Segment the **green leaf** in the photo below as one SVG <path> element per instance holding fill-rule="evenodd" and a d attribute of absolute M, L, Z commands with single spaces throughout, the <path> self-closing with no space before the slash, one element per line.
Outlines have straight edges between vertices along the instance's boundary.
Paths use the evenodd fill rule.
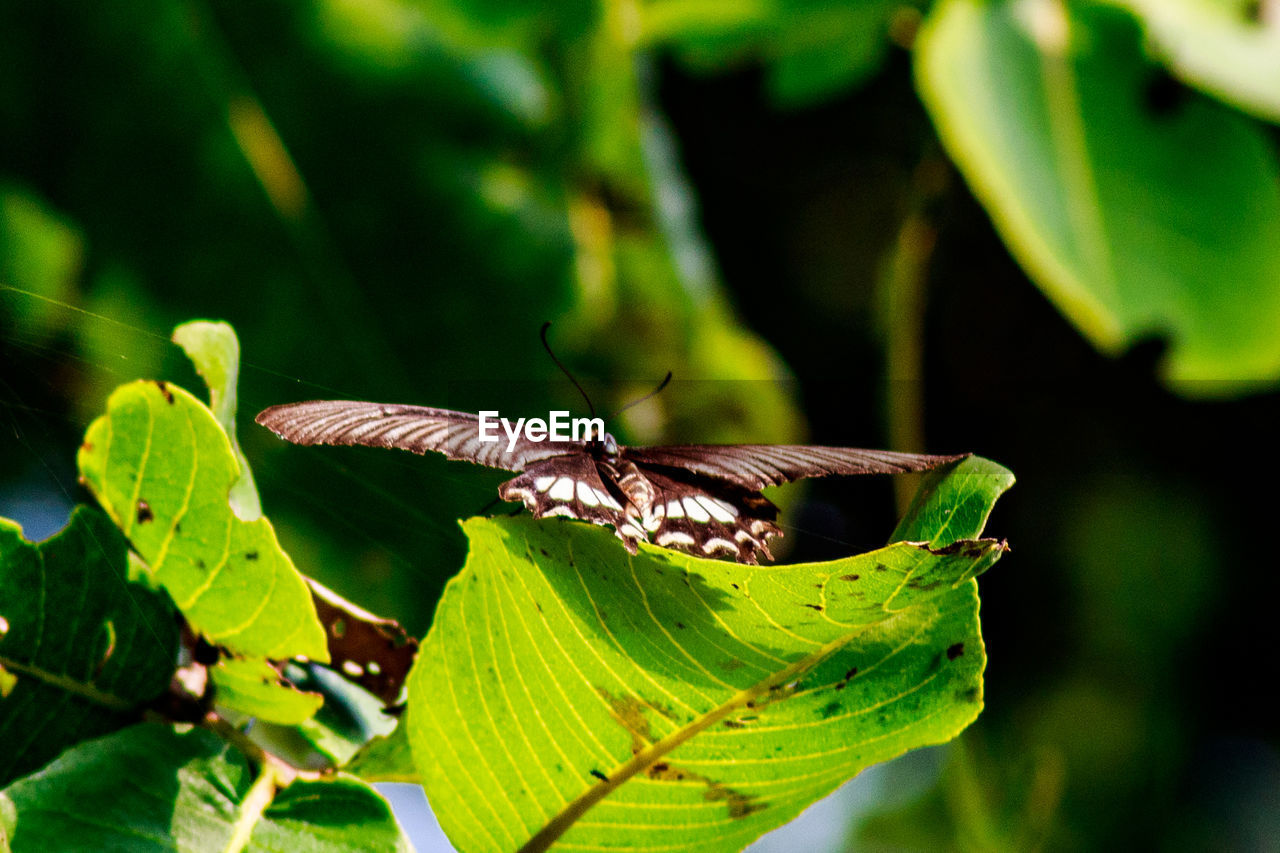
<path fill-rule="evenodd" d="M 1280 376 L 1280 336 L 1275 335 L 1273 317 L 1280 315 L 1280 170 L 1263 128 L 1235 111 L 1190 91 L 1182 101 L 1165 107 L 1147 102 L 1155 74 L 1142 52 L 1139 28 L 1128 14 L 1117 9 L 1044 0 L 1010 3 L 944 0 L 935 7 L 917 41 L 917 84 L 942 140 L 1017 259 L 1062 312 L 1102 351 L 1113 354 L 1145 335 L 1168 336 L 1170 345 L 1163 371 L 1168 381 L 1185 394 L 1232 394 Z"/>
<path fill-rule="evenodd" d="M 328 660 L 325 638 L 304 580 L 280 546 L 267 519 L 246 522 L 234 515 L 227 494 L 239 477 L 239 467 L 227 437 L 208 409 L 185 390 L 162 382 L 139 381 L 119 387 L 108 399 L 107 414 L 91 423 L 77 460 L 84 481 L 151 569 L 153 580 L 166 588 L 195 630 L 237 654 L 281 659 L 303 656 L 322 662 Z"/>
<path fill-rule="evenodd" d="M 992 540 L 959 540 L 940 552 L 906 542 L 831 563 L 759 567 L 702 559 L 647 546 L 630 558 L 607 529 L 509 518 L 465 521 L 471 549 L 464 571 L 449 583 L 409 682 L 408 738 L 432 806 L 455 845 L 466 850 L 542 849 L 559 838 L 574 848 L 734 850 L 789 819 L 865 767 L 919 746 L 948 740 L 975 719 L 981 707 L 984 658 L 973 577 L 998 560 L 1004 546 Z M 934 493 L 967 498 L 949 486 Z"/>
<path fill-rule="evenodd" d="M 903 518 L 895 530 L 891 541 L 924 541 L 934 548 L 947 547 L 962 539 L 977 537 L 982 533 L 995 501 L 1016 482 L 1011 471 L 982 457 L 971 456 L 952 466 L 927 472 Z"/>
<path fill-rule="evenodd" d="M 389 782 L 420 783 L 421 779 L 414 764 L 408 736 L 408 726 L 402 723 L 389 734 L 377 736 L 350 760 L 343 770 L 369 782 Z"/>
<path fill-rule="evenodd" d="M 369 785 L 343 775 L 323 781 L 296 781 L 265 803 L 257 796 L 271 792 L 252 785 L 251 772 L 243 756 L 209 731 L 198 728 L 180 734 L 168 726 L 145 723 L 72 749 L 44 770 L 13 785 L 0 794 L 0 832 L 9 832 L 14 851 L 78 850 L 191 851 L 245 850 L 250 851 L 400 851 L 410 849 L 386 802 Z M 238 849 L 235 842 L 247 837 L 247 844 Z"/>
<path fill-rule="evenodd" d="M 1259 13 L 1259 3 L 1249 0 L 1113 0 L 1116 4 L 1131 10 L 1142 22 L 1153 52 L 1182 80 L 1264 120 L 1280 123 L 1280 20 L 1266 20 L 1266 13 Z"/>
<path fill-rule="evenodd" d="M 240 477 L 230 489 L 229 502 L 239 518 L 249 522 L 262 516 L 260 501 L 250 468 L 237 440 L 235 417 L 237 409 L 237 386 L 240 351 L 239 342 L 233 328 L 225 322 L 193 321 L 177 326 L 172 336 L 173 341 L 181 346 L 193 363 L 209 389 L 212 414 L 227 436 L 240 470 Z"/>
<path fill-rule="evenodd" d="M 289 725 L 299 724 L 311 717 L 324 703 L 323 697 L 316 693 L 300 691 L 284 680 L 273 666 L 261 658 L 223 658 L 208 672 L 215 686 L 217 704 L 222 707 L 278 724 Z"/>
<path fill-rule="evenodd" d="M 127 579 L 126 543 L 109 520 L 93 508 L 77 507 L 66 529 L 38 545 L 26 541 L 17 523 L 0 518 L 0 668 L 8 673 L 10 685 L 0 696 L 0 785 L 44 765 L 70 744 L 106 733 L 136 720 L 140 706 L 162 694 L 176 668 L 178 635 L 175 609 L 163 594 Z"/>

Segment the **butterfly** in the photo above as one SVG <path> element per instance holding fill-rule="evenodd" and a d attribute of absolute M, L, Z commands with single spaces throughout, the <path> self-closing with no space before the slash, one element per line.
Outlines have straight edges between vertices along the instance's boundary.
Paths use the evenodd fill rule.
<path fill-rule="evenodd" d="M 765 487 L 808 477 L 924 471 L 965 457 L 910 454 L 889 451 L 802 445 L 685 445 L 629 447 L 618 444 L 611 435 L 580 441 L 535 441 L 522 434 L 511 441 L 480 441 L 480 416 L 436 408 L 367 402 L 322 400 L 272 406 L 259 413 L 255 421 L 291 442 L 303 445 L 359 445 L 441 453 L 446 457 L 519 473 L 498 488 L 502 500 L 523 503 L 536 518 L 564 517 L 612 527 L 632 555 L 644 541 L 702 556 L 728 557 L 742 563 L 757 564 L 760 553 L 772 561 L 767 539 L 783 535 L 776 523 L 778 508 L 760 492 Z"/>

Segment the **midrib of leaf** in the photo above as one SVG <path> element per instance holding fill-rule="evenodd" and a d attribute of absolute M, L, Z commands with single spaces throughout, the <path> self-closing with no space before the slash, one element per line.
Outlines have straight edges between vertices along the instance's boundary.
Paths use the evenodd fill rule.
<path fill-rule="evenodd" d="M 271 762 L 263 762 L 258 777 L 240 803 L 232 834 L 224 848 L 224 853 L 240 853 L 247 845 L 254 829 L 272 800 L 277 789 L 277 774 Z"/>
<path fill-rule="evenodd" d="M 104 692 L 86 683 L 77 681 L 64 674 L 59 674 L 0 655 L 0 665 L 11 672 L 27 676 L 56 687 L 66 692 L 81 696 L 95 703 L 116 711 L 129 711 L 134 705 L 113 695 Z"/>
<path fill-rule="evenodd" d="M 846 645 L 872 625 L 865 625 L 823 645 L 817 650 L 749 688 L 738 692 L 723 703 L 639 751 L 608 776 L 608 781 L 594 786 L 569 803 L 524 845 L 519 848 L 519 853 L 538 853 L 547 849 L 591 808 L 624 783 L 630 780 L 693 737 L 724 719 L 731 713 L 809 670 Z M 874 625 L 883 625 L 886 619 Z"/>

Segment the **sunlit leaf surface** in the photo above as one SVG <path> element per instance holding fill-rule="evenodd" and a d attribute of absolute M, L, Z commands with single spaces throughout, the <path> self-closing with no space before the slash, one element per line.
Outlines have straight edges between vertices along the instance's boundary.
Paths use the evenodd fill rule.
<path fill-rule="evenodd" d="M 1169 338 L 1166 377 L 1186 394 L 1228 394 L 1280 377 L 1280 336 L 1275 335 L 1274 318 L 1280 315 L 1280 172 L 1263 128 L 1236 111 L 1188 90 L 1162 99 L 1154 70 L 1143 54 L 1138 24 L 1123 10 L 1042 0 L 989 4 L 968 0 L 945 0 L 934 9 L 917 43 L 917 81 L 944 143 L 1016 257 L 1055 304 L 1102 350 L 1116 353 L 1143 336 Z"/>
<path fill-rule="evenodd" d="M 194 629 L 237 653 L 282 659 L 301 655 L 320 662 L 328 659 L 324 635 L 304 581 L 278 543 L 268 520 L 243 521 L 234 514 L 227 497 L 240 472 L 228 439 L 207 408 L 179 386 L 141 381 L 119 387 L 107 401 L 107 414 L 92 423 L 77 458 L 85 482 L 149 566 L 156 582 L 165 587 Z"/>
<path fill-rule="evenodd" d="M 921 745 L 948 740 L 976 717 L 982 705 L 983 653 L 974 577 L 998 559 L 1004 547 L 995 540 L 959 539 L 941 551 L 906 542 L 831 563 L 762 567 L 707 560 L 650 547 L 631 559 L 606 529 L 517 518 L 465 522 L 471 548 L 467 566 L 448 586 L 410 681 L 409 735 L 415 759 L 435 811 L 454 843 L 464 850 L 540 849 L 558 838 L 573 849 L 648 849 L 733 850 L 790 818 L 866 766 Z M 1007 485 L 993 481 L 991 463 L 973 459 L 961 466 L 959 489 L 936 487 L 934 494 L 963 502 L 966 481 L 990 503 Z M 927 520 L 955 518 L 926 499 L 916 506 L 921 538 L 931 538 Z M 990 466 L 975 477 L 971 466 Z"/>
<path fill-rule="evenodd" d="M 136 719 L 140 706 L 163 692 L 176 666 L 178 632 L 173 607 L 163 594 L 127 579 L 126 544 L 109 520 L 96 510 L 82 506 L 62 532 L 40 544 L 26 542 L 18 525 L 0 518 L 0 669 L 14 679 L 0 694 L 0 785 L 41 766 L 71 744 L 110 731 Z"/>

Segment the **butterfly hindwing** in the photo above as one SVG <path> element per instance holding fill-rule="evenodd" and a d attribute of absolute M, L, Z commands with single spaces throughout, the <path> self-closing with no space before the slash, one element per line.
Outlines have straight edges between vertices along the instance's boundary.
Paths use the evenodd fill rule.
<path fill-rule="evenodd" d="M 498 492 L 503 500 L 524 503 L 535 517 L 565 517 L 613 527 L 629 551 L 636 553 L 636 543 L 646 538 L 635 509 L 613 482 L 607 484 L 596 461 L 585 453 L 542 461 L 530 467 L 519 476 L 502 484 Z"/>
<path fill-rule="evenodd" d="M 772 560 L 768 545 L 769 536 L 783 536 L 776 523 L 777 507 L 760 493 L 741 488 L 733 484 L 695 476 L 670 476 L 663 472 L 639 468 L 652 487 L 653 501 L 642 516 L 642 524 L 655 544 L 705 557 L 729 557 L 743 563 L 756 564 L 759 553 Z"/>

